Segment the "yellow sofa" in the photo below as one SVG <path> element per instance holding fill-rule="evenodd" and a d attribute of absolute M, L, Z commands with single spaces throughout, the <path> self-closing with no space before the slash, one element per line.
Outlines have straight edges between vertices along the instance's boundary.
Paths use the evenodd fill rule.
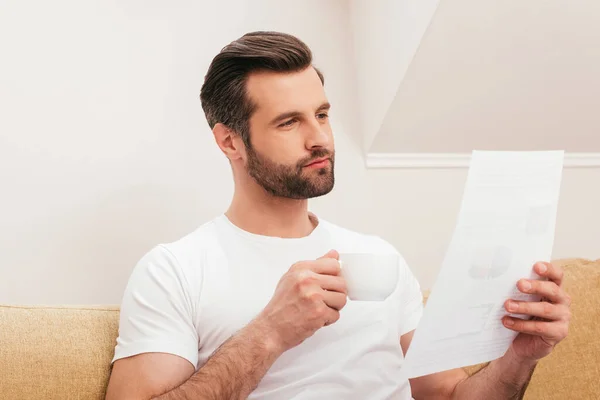
<path fill-rule="evenodd" d="M 12 400 L 29 399 L 103 399 L 110 371 L 110 364 L 118 331 L 119 307 L 66 307 L 0 305 L 0 399 Z M 569 337 L 556 348 L 552 355 L 542 361 L 535 372 L 526 395 L 526 399 L 544 400 L 587 399 L 600 399 L 600 260 L 595 261 L 573 259 L 554 262 L 565 267 L 565 287 L 573 300 L 572 306 L 573 316 Z M 468 373 L 474 373 L 480 366 L 467 367 Z"/>

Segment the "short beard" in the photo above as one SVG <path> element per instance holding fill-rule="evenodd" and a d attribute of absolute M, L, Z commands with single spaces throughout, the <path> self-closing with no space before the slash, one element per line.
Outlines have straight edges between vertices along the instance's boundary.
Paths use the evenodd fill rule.
<path fill-rule="evenodd" d="M 334 159 L 335 154 L 323 149 L 319 149 L 312 152 L 311 156 L 301 160 L 294 166 L 276 163 L 257 153 L 252 147 L 248 146 L 246 149 L 248 159 L 246 165 L 247 172 L 255 181 L 269 193 L 274 196 L 292 199 L 305 199 L 317 197 L 327 194 L 334 188 Z M 329 165 L 316 171 L 312 174 L 303 174 L 303 167 L 311 161 L 323 157 L 329 157 L 330 161 Z"/>

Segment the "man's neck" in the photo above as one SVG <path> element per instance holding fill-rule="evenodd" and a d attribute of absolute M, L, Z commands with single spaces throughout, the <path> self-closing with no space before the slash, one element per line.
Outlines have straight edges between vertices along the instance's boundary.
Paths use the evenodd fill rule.
<path fill-rule="evenodd" d="M 239 228 L 248 232 L 260 235 L 287 238 L 298 238 L 308 236 L 316 226 L 316 222 L 308 211 L 308 200 L 304 199 L 300 200 L 277 197 L 270 195 L 261 188 L 258 190 L 236 190 L 226 215 L 231 222 Z"/>

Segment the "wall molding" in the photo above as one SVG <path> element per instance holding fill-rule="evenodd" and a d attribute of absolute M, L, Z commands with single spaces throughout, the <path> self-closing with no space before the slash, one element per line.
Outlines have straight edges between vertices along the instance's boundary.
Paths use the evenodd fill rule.
<path fill-rule="evenodd" d="M 386 168 L 390 169 L 399 168 L 413 169 L 434 168 L 468 168 L 470 163 L 471 153 L 368 153 L 365 160 L 367 168 Z M 565 153 L 564 160 L 564 168 L 600 168 L 600 153 Z"/>

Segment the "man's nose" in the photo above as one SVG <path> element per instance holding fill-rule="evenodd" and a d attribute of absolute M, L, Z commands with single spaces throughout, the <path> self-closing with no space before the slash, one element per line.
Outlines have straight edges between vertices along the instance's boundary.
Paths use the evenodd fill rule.
<path fill-rule="evenodd" d="M 306 145 L 307 149 L 311 149 L 321 147 L 329 147 L 331 142 L 331 135 L 328 129 L 317 121 L 312 122 L 307 129 L 309 131 L 307 132 Z"/>

